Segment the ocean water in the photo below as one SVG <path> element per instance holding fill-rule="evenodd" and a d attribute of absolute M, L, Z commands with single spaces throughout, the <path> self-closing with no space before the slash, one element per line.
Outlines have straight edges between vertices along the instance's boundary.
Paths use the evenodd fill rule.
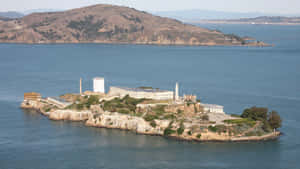
<path fill-rule="evenodd" d="M 0 44 L 0 169 L 94 169 L 98 168 L 113 169 L 145 169 L 244 169 L 295 169 L 300 168 L 300 67 L 300 26 L 238 25 L 200 25 L 212 29 L 216 29 L 229 33 L 236 33 L 242 36 L 248 35 L 257 39 L 276 45 L 272 47 L 208 47 L 123 45 L 91 44 L 30 45 L 22 44 Z M 111 86 L 125 86 L 129 87 L 150 86 L 173 90 L 177 81 L 180 86 L 180 94 L 196 94 L 203 102 L 224 105 L 227 113 L 240 113 L 246 108 L 252 106 L 263 106 L 279 112 L 284 121 L 281 131 L 285 134 L 277 140 L 264 142 L 222 143 L 200 143 L 179 141 L 156 136 L 145 136 L 126 131 L 85 127 L 82 123 L 66 122 L 54 122 L 41 115 L 34 112 L 25 112 L 18 108 L 23 98 L 23 93 L 32 91 L 39 92 L 44 96 L 55 96 L 65 93 L 78 92 L 79 77 L 83 77 L 83 90 L 92 90 L 92 78 L 97 76 L 105 77 L 106 91 Z"/>

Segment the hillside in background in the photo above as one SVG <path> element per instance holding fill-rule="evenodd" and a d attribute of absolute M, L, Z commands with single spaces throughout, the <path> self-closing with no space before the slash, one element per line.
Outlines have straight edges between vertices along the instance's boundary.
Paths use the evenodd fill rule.
<path fill-rule="evenodd" d="M 14 12 L 10 11 L 11 12 L 0 12 L 0 17 L 3 18 L 20 18 L 24 16 L 24 14 L 18 12 Z"/>
<path fill-rule="evenodd" d="M 57 12 L 35 13 L 18 19 L 8 20 L 0 20 L 0 42 L 5 43 L 119 43 L 142 44 L 177 45 L 244 45 L 263 46 L 267 44 L 260 42 L 253 42 L 249 43 L 242 38 L 235 35 L 226 35 L 221 32 L 207 29 L 183 23 L 177 20 L 155 16 L 145 12 L 136 10 L 132 8 L 108 5 L 96 5 L 67 11 Z"/>

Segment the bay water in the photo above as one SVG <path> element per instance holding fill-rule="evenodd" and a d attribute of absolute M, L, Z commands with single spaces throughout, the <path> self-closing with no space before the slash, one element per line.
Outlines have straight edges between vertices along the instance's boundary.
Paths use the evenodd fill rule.
<path fill-rule="evenodd" d="M 159 169 L 271 169 L 289 169 L 300 168 L 300 63 L 300 26 L 240 25 L 205 25 L 201 26 L 222 31 L 226 33 L 235 33 L 241 36 L 250 36 L 274 45 L 273 47 L 211 47 L 130 45 L 92 44 L 43 44 L 39 45 L 21 44 L 0 44 L 0 169 L 94 169 L 98 168 L 115 169 L 123 168 L 128 169 L 144 168 Z M 83 123 L 52 121 L 37 113 L 22 111 L 19 106 L 23 98 L 23 93 L 33 91 L 41 93 L 44 97 L 79 92 L 79 78 L 83 77 L 83 90 L 92 90 L 92 78 L 98 76 L 105 78 L 106 91 L 111 86 L 123 86 L 130 87 L 149 86 L 169 90 L 174 90 L 176 81 L 179 85 L 181 94 L 195 94 L 202 102 L 223 105 L 226 113 L 240 114 L 246 108 L 253 106 L 262 106 L 279 112 L 283 119 L 283 126 L 280 130 L 285 134 L 277 140 L 264 142 L 220 143 L 211 142 L 205 143 L 179 141 L 156 136 L 138 135 L 132 132 L 117 130 L 85 127 Z"/>

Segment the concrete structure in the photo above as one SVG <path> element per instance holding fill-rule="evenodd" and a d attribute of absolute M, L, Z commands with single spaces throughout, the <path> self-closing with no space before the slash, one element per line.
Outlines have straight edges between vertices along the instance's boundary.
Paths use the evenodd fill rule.
<path fill-rule="evenodd" d="M 195 102 L 197 101 L 197 96 L 195 95 L 184 95 L 184 101 L 188 101 Z"/>
<path fill-rule="evenodd" d="M 39 93 L 31 92 L 29 93 L 24 93 L 24 100 L 28 101 L 29 100 L 37 100 L 41 99 L 41 94 Z"/>
<path fill-rule="evenodd" d="M 93 79 L 93 92 L 96 92 L 105 93 L 105 91 L 104 78 L 98 77 L 97 77 Z"/>
<path fill-rule="evenodd" d="M 61 98 L 47 97 L 46 100 L 49 104 L 56 106 L 59 108 L 63 108 L 62 109 L 72 104 L 73 103 L 68 102 L 64 102 L 66 101 L 59 99 Z"/>
<path fill-rule="evenodd" d="M 156 89 L 150 89 L 134 88 L 116 87 L 110 87 L 110 89 L 108 95 L 113 96 L 118 96 L 123 97 L 127 95 L 134 98 L 144 98 L 158 100 L 173 100 L 174 98 L 174 93 L 173 91 L 169 91 Z"/>
<path fill-rule="evenodd" d="M 178 83 L 176 83 L 175 88 L 175 99 L 174 97 L 175 101 L 177 101 L 179 100 L 179 87 Z"/>
<path fill-rule="evenodd" d="M 200 103 L 200 104 L 203 108 L 205 112 L 210 113 L 220 113 L 224 114 L 223 107 L 223 106 L 212 104 L 206 104 Z"/>
<path fill-rule="evenodd" d="M 91 96 L 89 95 L 94 95 L 102 97 L 105 97 L 107 95 L 105 93 L 99 92 L 88 91 L 84 91 L 83 94 L 84 95 Z"/>

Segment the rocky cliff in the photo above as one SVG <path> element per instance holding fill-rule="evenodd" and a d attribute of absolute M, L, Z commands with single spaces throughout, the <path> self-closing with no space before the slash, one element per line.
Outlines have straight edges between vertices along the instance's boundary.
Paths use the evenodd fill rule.
<path fill-rule="evenodd" d="M 83 121 L 87 120 L 89 116 L 92 113 L 89 111 L 81 111 L 65 110 L 55 110 L 50 112 L 49 113 L 49 119 L 54 120 L 61 120 L 78 121 Z"/>
<path fill-rule="evenodd" d="M 4 20 L 0 20 L 0 42 L 5 43 L 116 43 L 139 44 L 177 45 L 249 45 L 244 39 L 237 36 L 223 34 L 222 32 L 210 30 L 187 24 L 182 23 L 176 20 L 152 15 L 148 13 L 130 8 L 110 5 L 96 5 L 87 7 L 60 12 L 36 13 L 18 19 Z M 264 46 L 267 44 L 259 43 L 252 43 L 251 46 Z"/>
<path fill-rule="evenodd" d="M 91 114 L 86 122 L 86 125 L 95 127 L 110 128 L 128 130 L 133 131 L 140 134 L 155 135 L 165 136 L 170 137 L 176 138 L 182 140 L 205 141 L 255 141 L 273 139 L 277 138 L 281 134 L 278 132 L 272 133 L 260 136 L 235 136 L 225 132 L 215 132 L 211 131 L 207 128 L 199 125 L 192 122 L 182 123 L 178 123 L 173 121 L 167 120 L 155 120 L 155 125 L 151 125 L 151 122 L 147 122 L 142 118 L 118 113 L 104 112 L 105 113 Z M 182 127 L 182 130 L 179 134 L 178 130 Z M 171 132 L 165 132 L 169 130 Z"/>

